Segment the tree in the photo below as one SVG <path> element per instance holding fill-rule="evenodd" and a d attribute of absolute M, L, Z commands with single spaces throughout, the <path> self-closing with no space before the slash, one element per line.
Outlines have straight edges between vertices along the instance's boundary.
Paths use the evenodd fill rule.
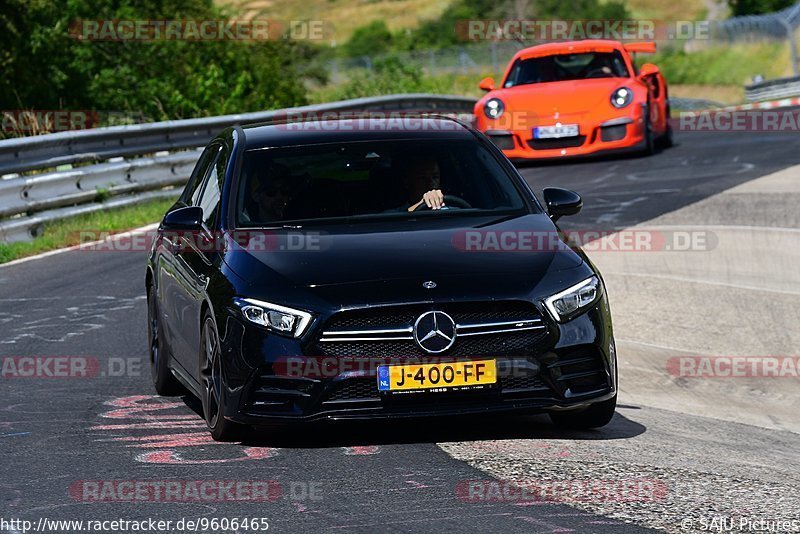
<path fill-rule="evenodd" d="M 794 4 L 796 0 L 728 0 L 729 5 L 733 16 L 740 16 L 747 15 L 768 13 L 781 10 Z"/>
<path fill-rule="evenodd" d="M 308 45 L 281 39 L 258 41 L 193 41 L 189 40 L 127 41 L 80 40 L 70 35 L 70 25 L 81 20 L 230 20 L 234 15 L 214 6 L 210 0 L 2 0 L 7 5 L 0 10 L 0 64 L 4 75 L 0 80 L 0 109 L 73 109 L 123 112 L 158 120 L 201 116 L 293 106 L 307 103 L 302 73 L 296 66 L 296 58 L 310 59 L 315 50 Z"/>
<path fill-rule="evenodd" d="M 392 34 L 383 20 L 377 20 L 365 25 L 357 28 L 343 47 L 346 54 L 351 57 L 356 57 L 380 54 L 386 52 L 391 48 L 393 39 Z"/>

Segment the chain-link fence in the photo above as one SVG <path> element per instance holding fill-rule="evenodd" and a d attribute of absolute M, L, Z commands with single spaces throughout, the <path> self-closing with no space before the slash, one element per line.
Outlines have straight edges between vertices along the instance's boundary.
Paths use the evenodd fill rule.
<path fill-rule="evenodd" d="M 656 38 L 660 49 L 680 47 L 689 52 L 712 46 L 724 45 L 738 42 L 789 41 L 794 72 L 798 75 L 798 56 L 795 33 L 800 23 L 800 1 L 793 6 L 770 14 L 734 17 L 726 20 L 716 21 L 634 21 L 661 24 L 667 27 L 696 26 L 693 36 L 685 39 L 661 36 Z M 534 41 L 522 42 L 511 39 L 498 41 L 494 40 L 468 43 L 455 47 L 394 53 L 390 55 L 405 64 L 416 66 L 429 74 L 454 73 L 461 74 L 500 73 L 514 53 L 523 47 L 538 44 Z M 354 57 L 328 61 L 328 68 L 334 83 L 346 78 L 347 72 L 356 69 L 372 70 L 375 64 L 388 56 L 382 55 Z M 681 31 L 674 31 L 670 33 L 681 35 Z"/>
<path fill-rule="evenodd" d="M 421 69 L 427 74 L 439 74 L 446 73 L 463 74 L 500 73 L 505 67 L 509 59 L 521 48 L 528 46 L 516 41 L 490 41 L 446 48 L 422 50 L 389 54 L 330 60 L 328 64 L 331 79 L 335 84 L 345 78 L 348 71 L 355 69 L 372 70 L 375 64 L 390 57 L 397 58 L 403 65 L 412 65 Z"/>
<path fill-rule="evenodd" d="M 760 15 L 738 16 L 712 24 L 709 42 L 714 43 L 754 42 L 767 40 L 772 41 L 787 41 L 790 47 L 792 67 L 795 76 L 799 75 L 796 31 L 800 23 L 800 2 L 794 5 L 777 12 Z M 689 47 L 697 48 L 697 39 Z"/>

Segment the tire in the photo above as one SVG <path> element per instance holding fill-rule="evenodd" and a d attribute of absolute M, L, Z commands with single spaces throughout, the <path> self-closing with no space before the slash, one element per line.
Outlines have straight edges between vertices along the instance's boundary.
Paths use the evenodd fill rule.
<path fill-rule="evenodd" d="M 568 411 L 550 412 L 549 416 L 552 422 L 558 427 L 574 429 L 590 429 L 602 427 L 609 423 L 614 416 L 617 400 L 617 394 L 610 399 L 597 403 L 592 404 L 588 407 L 579 411 Z"/>
<path fill-rule="evenodd" d="M 673 132 L 672 128 L 668 123 L 665 133 L 659 138 L 657 143 L 659 148 L 670 148 L 674 146 Z"/>
<path fill-rule="evenodd" d="M 200 354 L 200 369 L 202 392 L 202 404 L 205 421 L 213 439 L 217 441 L 236 441 L 242 437 L 246 426 L 225 419 L 226 397 L 223 386 L 220 345 L 215 321 L 210 314 L 206 313 L 203 319 L 201 331 Z"/>
<path fill-rule="evenodd" d="M 152 283 L 148 289 L 147 301 L 148 305 L 148 338 L 149 344 L 148 348 L 152 382 L 157 393 L 162 396 L 174 396 L 184 392 L 184 388 L 172 374 L 169 368 L 169 352 L 165 346 L 160 325 L 158 306 L 154 287 Z"/>
<path fill-rule="evenodd" d="M 645 138 L 645 146 L 643 150 L 643 155 L 651 155 L 655 153 L 655 143 L 654 134 L 652 128 L 652 124 L 650 119 L 649 112 L 647 113 L 645 120 L 644 128 L 645 130 L 644 134 Z"/>

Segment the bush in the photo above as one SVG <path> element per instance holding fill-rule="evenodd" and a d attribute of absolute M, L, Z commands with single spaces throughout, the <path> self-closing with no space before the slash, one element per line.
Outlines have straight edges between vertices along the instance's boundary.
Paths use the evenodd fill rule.
<path fill-rule="evenodd" d="M 5 0 L 12 5 L 0 13 L 0 62 L 4 75 L 0 81 L 0 109 L 64 109 L 124 112 L 161 120 L 241 112 L 298 105 L 307 102 L 303 79 L 308 75 L 320 79 L 319 73 L 301 72 L 295 64 L 305 64 L 315 52 L 306 45 L 285 41 L 131 41 L 119 42 L 81 41 L 68 35 L 70 23 L 80 19 L 203 19 L 222 20 L 232 18 L 233 14 L 214 7 L 210 0 L 74 0 L 67 2 L 52 2 L 48 0 Z"/>
<path fill-rule="evenodd" d="M 375 61 L 371 70 L 364 70 L 356 71 L 346 83 L 331 90 L 322 92 L 318 100 L 322 101 L 326 100 L 331 101 L 370 96 L 374 96 L 401 93 L 427 92 L 438 93 L 446 92 L 447 88 L 443 85 L 441 80 L 426 77 L 421 69 L 417 66 L 402 62 L 399 58 L 392 56 L 387 58 Z"/>
<path fill-rule="evenodd" d="M 356 29 L 343 47 L 345 53 L 351 57 L 369 56 L 386 52 L 391 48 L 393 37 L 385 22 L 381 20 L 377 20 Z"/>
<path fill-rule="evenodd" d="M 796 0 L 727 0 L 733 16 L 738 16 L 767 13 L 781 10 L 794 4 Z"/>
<path fill-rule="evenodd" d="M 682 50 L 667 50 L 653 56 L 639 56 L 637 63 L 651 62 L 658 65 L 669 84 L 734 85 L 741 85 L 749 82 L 754 75 L 761 74 L 768 78 L 780 77 L 787 63 L 785 46 L 778 44 L 765 44 L 764 43 L 710 48 L 706 50 L 687 53 Z"/>

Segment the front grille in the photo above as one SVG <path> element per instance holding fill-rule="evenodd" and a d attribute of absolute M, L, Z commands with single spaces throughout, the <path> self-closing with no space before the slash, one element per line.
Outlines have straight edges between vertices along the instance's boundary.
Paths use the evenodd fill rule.
<path fill-rule="evenodd" d="M 551 377 L 566 397 L 584 394 L 606 388 L 611 385 L 607 370 L 601 355 L 596 349 L 586 348 L 579 349 L 561 357 L 559 361 L 548 365 Z"/>
<path fill-rule="evenodd" d="M 604 142 L 608 142 L 617 141 L 622 139 L 626 136 L 627 130 L 627 124 L 618 125 L 603 127 L 601 129 L 601 140 Z"/>
<path fill-rule="evenodd" d="M 547 387 L 537 375 L 525 375 L 521 376 L 502 377 L 501 382 L 502 388 L 504 392 L 508 390 L 535 389 L 542 389 Z"/>
<path fill-rule="evenodd" d="M 489 135 L 490 140 L 501 150 L 511 150 L 515 148 L 514 139 L 512 135 Z"/>
<path fill-rule="evenodd" d="M 509 321 L 517 319 L 541 319 L 538 311 L 533 304 L 522 301 L 505 301 L 497 302 L 452 303 L 411 305 L 394 305 L 343 311 L 333 316 L 325 326 L 325 330 L 348 330 L 362 328 L 395 327 L 412 326 L 414 322 L 422 313 L 435 309 L 449 314 L 457 322 L 494 322 Z"/>
<path fill-rule="evenodd" d="M 528 145 L 532 148 L 536 150 L 558 149 L 563 148 L 575 148 L 583 145 L 586 139 L 585 134 L 580 136 L 566 138 L 544 139 L 532 139 L 528 141 Z"/>
<path fill-rule="evenodd" d="M 266 375 L 255 377 L 244 403 L 244 410 L 250 413 L 258 413 L 263 412 L 268 413 L 293 411 L 296 402 L 302 402 L 307 399 L 311 398 L 315 385 L 315 381 L 303 378 L 299 379 L 285 378 Z"/>
<path fill-rule="evenodd" d="M 429 305 L 390 306 L 341 312 L 330 319 L 313 350 L 323 356 L 346 358 L 382 357 L 399 358 L 431 356 L 418 346 L 413 337 L 413 325 L 420 315 L 433 309 L 447 313 L 457 324 L 455 341 L 452 347 L 437 355 L 449 357 L 460 357 L 526 355 L 532 354 L 536 343 L 547 333 L 547 327 L 533 304 L 520 301 L 438 304 L 433 308 Z"/>
<path fill-rule="evenodd" d="M 375 378 L 367 379 L 349 379 L 335 389 L 332 394 L 328 396 L 327 401 L 360 400 L 372 400 L 378 398 L 378 392 Z"/>

